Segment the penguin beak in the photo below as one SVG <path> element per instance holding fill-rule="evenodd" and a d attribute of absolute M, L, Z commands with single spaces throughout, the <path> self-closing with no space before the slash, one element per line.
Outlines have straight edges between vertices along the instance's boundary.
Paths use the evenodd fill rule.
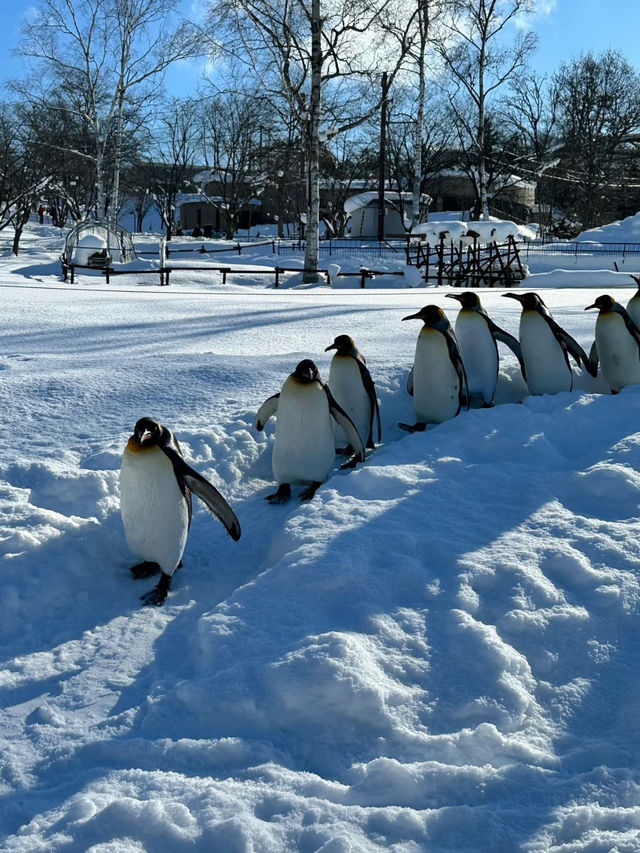
<path fill-rule="evenodd" d="M 403 321 L 411 319 L 422 319 L 422 315 L 421 312 L 419 312 L 405 317 L 401 319 Z"/>
<path fill-rule="evenodd" d="M 327 352 L 331 350 L 337 350 L 338 348 L 337 344 L 333 343 L 335 344 L 329 345 L 331 346 L 326 347 L 324 351 Z"/>
<path fill-rule="evenodd" d="M 511 298 L 516 300 L 520 302 L 522 302 L 522 297 L 520 294 L 510 293 L 505 293 L 501 295 L 507 298 Z"/>
<path fill-rule="evenodd" d="M 591 309 L 599 307 L 595 304 L 597 303 L 594 303 L 588 306 L 584 309 L 585 311 Z"/>
<path fill-rule="evenodd" d="M 144 444 L 147 439 L 151 438 L 151 433 L 149 430 L 145 430 L 141 437 L 140 438 L 140 444 Z"/>
<path fill-rule="evenodd" d="M 456 299 L 456 300 L 461 302 L 462 300 L 462 294 L 445 294 L 446 299 L 447 298 L 451 298 Z"/>

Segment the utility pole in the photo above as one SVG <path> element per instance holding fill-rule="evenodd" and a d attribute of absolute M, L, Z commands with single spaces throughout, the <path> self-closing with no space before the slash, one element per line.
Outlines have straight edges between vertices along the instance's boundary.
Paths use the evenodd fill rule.
<path fill-rule="evenodd" d="M 387 101 L 389 87 L 388 82 L 387 72 L 385 71 L 382 76 L 382 90 L 381 111 L 380 132 L 378 182 L 378 241 L 383 243 L 385 236 L 385 229 L 384 225 L 385 213 L 385 184 L 386 162 Z"/>

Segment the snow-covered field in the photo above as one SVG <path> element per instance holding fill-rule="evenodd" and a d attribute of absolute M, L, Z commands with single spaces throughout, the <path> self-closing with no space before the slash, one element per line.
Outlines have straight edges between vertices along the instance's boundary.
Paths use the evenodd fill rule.
<path fill-rule="evenodd" d="M 81 277 L 75 286 L 61 285 L 48 231 L 33 229 L 24 255 L 0 258 L 0 583 L 1 705 L 0 849 L 14 853 L 284 853 L 420 853 L 640 852 L 640 431 L 640 387 L 609 397 L 590 377 L 576 376 L 576 391 L 551 397 L 528 397 L 513 355 L 503 347 L 497 407 L 468 412 L 423 434 L 407 435 L 396 424 L 414 419 L 405 384 L 419 326 L 400 319 L 434 301 L 454 320 L 458 305 L 439 289 L 268 290 L 245 277 L 222 286 L 213 274 L 177 274 L 168 289 L 146 280 Z M 309 504 L 268 505 L 274 422 L 260 435 L 251 426 L 257 408 L 304 356 L 313 358 L 327 377 L 331 343 L 338 333 L 350 333 L 365 355 L 379 391 L 384 443 L 356 470 L 335 472 Z M 235 544 L 202 505 L 197 505 L 184 561 L 164 608 L 141 608 L 139 598 L 155 581 L 133 581 L 119 513 L 118 474 L 122 450 L 137 418 L 154 415 L 175 432 L 190 463 L 221 489 L 241 520 L 243 537 Z M 588 350 L 596 315 L 582 309 L 614 284 L 623 305 L 634 290 L 628 277 L 606 271 L 583 287 L 580 268 L 557 275 L 571 287 L 547 287 L 543 295 L 555 317 Z M 495 290 L 482 290 L 483 305 L 500 325 L 517 335 L 519 307 Z"/>

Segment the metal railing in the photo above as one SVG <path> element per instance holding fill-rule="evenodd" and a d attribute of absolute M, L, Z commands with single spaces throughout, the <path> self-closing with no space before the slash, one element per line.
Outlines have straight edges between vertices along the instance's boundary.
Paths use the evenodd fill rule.
<path fill-rule="evenodd" d="M 640 243 L 610 242 L 580 241 L 562 241 L 564 242 L 541 243 L 527 242 L 520 244 L 520 253 L 526 257 L 544 255 L 585 256 L 591 255 L 614 256 L 640 256 Z"/>

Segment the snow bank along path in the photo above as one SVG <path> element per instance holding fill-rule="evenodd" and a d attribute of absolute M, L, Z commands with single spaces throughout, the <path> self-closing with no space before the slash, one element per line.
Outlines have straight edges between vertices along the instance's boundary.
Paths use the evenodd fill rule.
<path fill-rule="evenodd" d="M 418 331 L 399 319 L 427 302 L 436 301 L 455 320 L 455 305 L 440 292 L 163 294 L 0 288 L 3 323 L 0 359 L 0 603 L 2 768 L 0 778 L 0 846 L 6 851 L 142 851 L 317 852 L 640 851 L 638 500 L 640 493 L 640 387 L 605 397 L 588 377 L 577 377 L 577 391 L 552 397 L 526 397 L 514 357 L 504 348 L 496 409 L 472 411 L 418 436 L 401 433 L 396 421 L 411 419 L 412 405 L 404 387 Z M 250 428 L 256 408 L 305 355 L 315 358 L 326 377 L 331 354 L 322 352 L 338 333 L 352 334 L 370 366 L 381 400 L 385 444 L 354 472 L 336 472 L 309 505 L 270 506 L 272 425 L 261 435 Z M 244 537 L 237 543 L 198 505 L 184 561 L 164 609 L 141 609 L 118 513 L 118 472 L 122 448 L 138 416 L 155 415 L 175 431 L 189 461 L 224 493 L 242 521 Z M 593 335 L 592 290 L 549 290 L 543 296 L 557 320 L 588 350 Z M 516 334 L 520 311 L 496 292 L 482 291 L 483 303 L 498 324 Z M 634 288 L 615 294 L 624 305 Z"/>

